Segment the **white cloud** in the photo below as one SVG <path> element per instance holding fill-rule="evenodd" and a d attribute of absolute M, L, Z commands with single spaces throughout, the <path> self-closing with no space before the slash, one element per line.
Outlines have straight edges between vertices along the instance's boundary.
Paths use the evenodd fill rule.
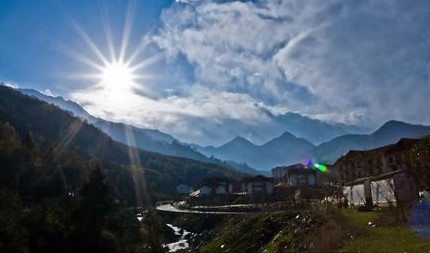
<path fill-rule="evenodd" d="M 1 81 L 0 83 L 8 87 L 15 89 L 19 88 L 19 86 L 15 83 L 7 81 L 7 82 L 2 83 Z"/>
<path fill-rule="evenodd" d="M 315 118 L 353 123 L 363 122 L 376 124 L 392 118 L 419 122 L 430 105 L 427 98 L 429 93 L 430 31 L 427 26 L 430 21 L 430 3 L 424 0 L 411 2 L 397 0 L 383 1 L 301 0 L 266 0 L 253 2 L 233 2 L 202 1 L 195 5 L 175 5 L 165 11 L 162 16 L 163 26 L 154 38 L 155 43 L 171 57 L 182 55 L 194 66 L 197 81 L 210 84 L 216 90 L 247 94 L 258 102 L 284 107 L 307 114 Z"/>
<path fill-rule="evenodd" d="M 430 106 L 430 32 L 430 1 L 374 0 L 349 1 L 339 0 L 313 0 L 205 1 L 177 0 L 176 2 L 193 4 L 173 4 L 162 12 L 161 26 L 149 40 L 167 56 L 167 80 L 151 80 L 152 84 L 145 83 L 145 94 L 106 94 L 96 89 L 82 90 L 71 95 L 73 99 L 86 104 L 86 108 L 95 115 L 167 132 L 185 141 L 207 144 L 220 144 L 238 135 L 248 137 L 260 143 L 285 131 L 285 127 L 271 121 L 264 111 L 268 110 L 276 116 L 287 111 L 297 112 L 315 119 L 352 124 L 369 124 L 376 126 L 387 120 L 394 119 L 430 124 L 430 118 L 425 116 Z M 182 69 L 191 68 L 192 78 L 183 78 Z"/>
<path fill-rule="evenodd" d="M 56 95 L 49 89 L 44 89 L 46 90 L 42 91 L 43 94 L 48 96 L 55 97 Z"/>
<path fill-rule="evenodd" d="M 123 122 L 147 128 L 153 128 L 170 133 L 184 141 L 211 144 L 220 144 L 229 140 L 233 136 L 239 134 L 239 131 L 229 130 L 223 125 L 227 121 L 236 121 L 246 125 L 262 124 L 270 119 L 262 115 L 260 107 L 263 105 L 257 103 L 254 99 L 247 95 L 228 92 L 220 92 L 212 90 L 202 85 L 196 85 L 180 96 L 173 95 L 158 99 L 154 99 L 133 93 L 127 94 L 114 94 L 104 90 L 96 89 L 89 89 L 71 93 L 71 99 L 85 105 L 85 109 L 93 115 L 119 122 Z M 216 137 L 211 139 L 211 135 Z M 223 128 L 220 132 L 220 127 Z"/>

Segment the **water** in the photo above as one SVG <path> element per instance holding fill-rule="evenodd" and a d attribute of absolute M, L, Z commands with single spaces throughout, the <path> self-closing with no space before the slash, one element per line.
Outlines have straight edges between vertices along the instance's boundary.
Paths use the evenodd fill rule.
<path fill-rule="evenodd" d="M 194 234 L 190 232 L 180 228 L 172 225 L 173 224 L 167 224 L 167 226 L 171 228 L 174 232 L 174 234 L 178 236 L 179 237 L 177 241 L 163 245 L 163 246 L 168 248 L 169 250 L 169 252 L 175 252 L 181 250 L 188 249 L 190 245 L 189 244 L 188 240 L 191 236 L 195 235 Z"/>

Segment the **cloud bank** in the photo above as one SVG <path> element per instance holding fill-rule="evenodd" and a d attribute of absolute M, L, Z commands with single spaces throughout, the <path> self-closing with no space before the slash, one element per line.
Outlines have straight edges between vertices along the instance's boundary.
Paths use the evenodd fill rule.
<path fill-rule="evenodd" d="M 276 114 L 291 111 L 325 121 L 374 126 L 391 119 L 430 124 L 428 116 L 430 84 L 430 1 L 374 0 L 347 1 L 341 0 L 307 0 L 211 1 L 178 0 L 162 12 L 160 28 L 149 39 L 168 59 L 168 66 L 185 65 L 193 76 L 181 82 L 173 75 L 167 88 L 162 85 L 151 86 L 152 92 L 159 95 L 155 97 L 134 94 L 122 111 L 115 107 L 104 106 L 102 113 L 98 101 L 92 101 L 87 92 L 75 93 L 74 98 L 80 101 L 87 101 L 90 111 L 107 115 L 112 118 L 166 131 L 187 141 L 196 141 L 200 143 L 220 143 L 237 135 L 246 136 L 249 129 L 264 124 L 270 126 L 271 122 L 262 111 L 269 110 Z"/>
<path fill-rule="evenodd" d="M 275 0 L 248 2 L 203 1 L 193 5 L 175 5 L 164 11 L 162 18 L 163 26 L 153 41 L 171 57 L 182 56 L 195 67 L 196 79 L 200 82 L 210 84 L 213 89 L 248 94 L 255 100 L 307 114 L 320 119 L 357 123 L 365 121 L 373 123 L 395 118 L 414 121 L 421 120 L 428 105 L 430 62 L 430 30 L 426 28 L 430 22 L 430 1 L 375 1 L 371 0 L 353 1 L 331 0 L 327 1 Z"/>

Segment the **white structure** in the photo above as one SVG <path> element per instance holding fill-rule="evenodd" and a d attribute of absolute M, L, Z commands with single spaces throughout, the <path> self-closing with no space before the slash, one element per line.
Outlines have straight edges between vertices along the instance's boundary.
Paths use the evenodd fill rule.
<path fill-rule="evenodd" d="M 393 178 L 376 181 L 371 182 L 371 191 L 373 204 L 386 206 L 390 204 L 395 204 L 396 202 L 394 187 Z M 349 203 L 355 206 L 360 205 L 365 205 L 364 183 L 360 183 L 362 184 L 358 184 L 350 186 L 344 186 L 343 189 L 344 196 L 347 198 Z"/>
<path fill-rule="evenodd" d="M 288 166 L 284 166 L 276 167 L 272 169 L 272 176 L 275 182 L 279 182 L 283 181 L 286 177 L 287 176 L 287 172 L 291 169 L 301 169 L 305 168 L 305 165 L 299 163 L 297 164 L 292 165 Z"/>
<path fill-rule="evenodd" d="M 286 176 L 286 182 L 289 187 L 313 186 L 317 185 L 317 173 L 315 170 L 307 168 L 292 168 L 294 169 L 289 169 Z"/>

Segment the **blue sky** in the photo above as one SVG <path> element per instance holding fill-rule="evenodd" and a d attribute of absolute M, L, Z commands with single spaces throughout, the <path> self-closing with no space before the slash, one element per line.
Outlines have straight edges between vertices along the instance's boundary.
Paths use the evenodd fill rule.
<path fill-rule="evenodd" d="M 30 87 L 72 99 L 84 106 L 90 113 L 110 120 L 127 122 L 138 126 L 159 129 L 187 141 L 203 144 L 220 144 L 238 135 L 247 136 L 247 129 L 278 129 L 274 136 L 283 130 L 275 127 L 272 119 L 265 116 L 268 110 L 276 116 L 286 112 L 295 112 L 319 120 L 375 127 L 392 118 L 415 123 L 430 124 L 428 113 L 430 89 L 430 1 L 425 0 L 408 1 L 396 0 L 367 0 L 355 1 L 333 0 L 273 0 L 239 1 L 194 0 L 158 1 L 134 1 L 40 0 L 36 1 L 16 0 L 0 0 L 0 80 L 22 87 Z M 111 34 L 114 51 L 117 58 L 123 41 L 125 27 L 131 28 L 124 59 L 130 59 L 134 52 L 138 52 L 130 66 L 142 66 L 132 74 L 146 76 L 130 86 L 104 87 L 97 78 L 88 76 L 98 75 L 103 64 L 100 54 L 111 62 L 108 34 Z"/>
<path fill-rule="evenodd" d="M 116 32 L 116 41 L 120 38 L 129 2 L 120 0 L 106 1 L 94 1 L 78 0 L 74 1 L 60 0 L 42 0 L 38 1 L 16 0 L 0 0 L 0 31 L 1 35 L 0 44 L 0 79 L 9 80 L 27 86 L 44 89 L 50 89 L 60 92 L 67 92 L 71 88 L 62 88 L 61 84 L 70 82 L 62 77 L 65 72 L 76 71 L 80 69 L 79 63 L 68 57 L 64 50 L 64 46 L 72 47 L 76 50 L 85 51 L 89 49 L 79 36 L 74 28 L 73 23 L 77 23 L 95 39 L 99 38 L 98 43 L 102 47 L 106 46 L 103 41 L 104 37 L 102 27 L 103 17 L 107 17 L 112 27 Z M 138 43 L 141 36 L 158 26 L 159 18 L 162 8 L 170 5 L 172 1 L 151 0 L 147 1 L 139 1 L 139 8 L 135 9 L 135 26 L 132 32 L 139 35 L 132 37 L 134 43 Z"/>

